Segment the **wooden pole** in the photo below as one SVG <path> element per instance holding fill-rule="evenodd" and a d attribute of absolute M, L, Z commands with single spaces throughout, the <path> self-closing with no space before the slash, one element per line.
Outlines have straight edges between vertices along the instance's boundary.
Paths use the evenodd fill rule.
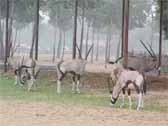
<path fill-rule="evenodd" d="M 124 29 L 123 34 L 123 52 L 124 62 L 124 66 L 127 67 L 128 61 L 128 38 L 129 24 L 129 0 L 124 0 L 124 12 L 123 27 L 123 31 Z"/>
<path fill-rule="evenodd" d="M 123 0 L 122 13 L 122 37 L 121 50 L 121 54 L 122 58 L 124 53 L 123 52 L 124 48 L 123 50 L 124 42 L 124 19 L 125 5 L 125 0 Z"/>
<path fill-rule="evenodd" d="M 8 35 L 9 37 L 8 31 L 8 27 L 10 26 L 8 26 L 9 12 L 9 0 L 6 0 L 6 27 L 5 31 L 6 29 L 5 40 L 5 59 L 4 68 L 4 72 L 7 72 L 7 60 L 9 56 L 9 46 Z"/>

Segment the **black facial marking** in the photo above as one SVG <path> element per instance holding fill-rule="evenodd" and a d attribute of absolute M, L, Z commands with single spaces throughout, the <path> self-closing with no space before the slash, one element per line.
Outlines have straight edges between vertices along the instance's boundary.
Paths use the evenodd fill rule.
<path fill-rule="evenodd" d="M 117 100 L 117 98 L 112 98 L 111 101 L 112 104 L 115 104 Z"/>
<path fill-rule="evenodd" d="M 131 94 L 131 89 L 129 89 L 127 91 L 129 97 Z"/>

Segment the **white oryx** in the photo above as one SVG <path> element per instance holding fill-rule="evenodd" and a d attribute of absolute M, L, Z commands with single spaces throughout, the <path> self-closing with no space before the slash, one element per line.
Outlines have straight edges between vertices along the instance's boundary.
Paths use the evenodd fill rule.
<path fill-rule="evenodd" d="M 133 85 L 137 92 L 138 96 L 138 103 L 137 110 L 140 110 L 138 109 L 143 108 L 143 98 L 142 98 L 144 93 L 146 93 L 146 89 L 145 80 L 143 75 L 137 71 L 123 68 L 123 66 L 121 64 L 117 63 L 118 61 L 116 62 L 110 62 L 113 64 L 112 67 L 112 71 L 110 76 L 113 82 L 115 81 L 116 82 L 114 86 L 112 91 L 111 92 L 112 94 L 111 99 L 111 103 L 113 106 L 116 102 L 122 90 L 123 96 L 123 98 L 122 103 L 120 107 L 123 107 L 125 103 L 125 90 L 127 90 L 128 94 L 129 102 L 129 106 L 130 110 L 132 108 L 131 93 L 131 85 Z"/>
<path fill-rule="evenodd" d="M 72 91 L 75 93 L 80 93 L 80 88 L 79 90 L 80 83 L 80 79 L 83 74 L 84 74 L 86 65 L 87 63 L 87 58 L 93 46 L 93 44 L 88 51 L 86 56 L 85 59 L 82 59 L 82 56 L 80 50 L 77 45 L 77 50 L 78 48 L 80 58 L 78 59 L 73 59 L 69 61 L 65 61 L 61 60 L 62 61 L 58 62 L 57 67 L 57 78 L 58 76 L 57 85 L 57 92 L 58 94 L 61 93 L 61 83 L 67 73 L 71 73 L 73 75 L 72 78 L 73 81 L 72 86 Z"/>
<path fill-rule="evenodd" d="M 30 91 L 34 83 L 35 79 L 36 79 L 39 72 L 39 66 L 38 66 L 36 61 L 30 58 L 26 58 L 22 57 L 13 58 L 9 57 L 7 61 L 8 65 L 9 66 L 14 70 L 15 78 L 15 83 L 13 84 L 18 85 L 16 84 L 22 85 L 26 83 L 28 84 L 28 91 Z"/>

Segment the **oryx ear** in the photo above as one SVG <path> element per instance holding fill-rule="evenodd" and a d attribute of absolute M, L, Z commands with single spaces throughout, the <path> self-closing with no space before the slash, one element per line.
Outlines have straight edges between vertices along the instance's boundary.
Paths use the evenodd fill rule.
<path fill-rule="evenodd" d="M 82 56 L 81 51 L 76 43 L 76 47 L 78 50 L 80 60 L 81 58 L 82 60 Z"/>
<path fill-rule="evenodd" d="M 157 58 L 156 54 L 152 48 L 152 47 L 148 42 L 148 45 L 150 49 L 152 54 L 153 54 L 154 58 Z"/>
<path fill-rule="evenodd" d="M 93 47 L 93 43 L 87 53 L 87 55 L 86 55 L 85 59 L 86 61 L 88 57 L 90 52 Z"/>

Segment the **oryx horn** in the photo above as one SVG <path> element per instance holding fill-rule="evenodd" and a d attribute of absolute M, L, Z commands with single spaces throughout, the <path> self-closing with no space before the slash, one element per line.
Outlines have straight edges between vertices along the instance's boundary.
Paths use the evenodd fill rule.
<path fill-rule="evenodd" d="M 82 60 L 82 55 L 80 50 L 77 44 L 76 45 L 76 49 L 77 47 L 79 54 L 79 56 Z"/>
<path fill-rule="evenodd" d="M 90 52 L 93 47 L 93 43 L 87 53 L 87 55 L 86 55 L 85 59 L 86 61 L 88 57 Z"/>
<path fill-rule="evenodd" d="M 153 55 L 150 51 L 142 40 L 140 40 L 141 43 L 148 52 L 152 58 L 155 58 L 155 56 L 153 56 Z"/>
<path fill-rule="evenodd" d="M 152 53 L 155 58 L 157 57 L 154 51 L 149 43 L 148 44 L 148 45 Z"/>
<path fill-rule="evenodd" d="M 115 62 L 115 63 L 119 63 L 117 62 L 119 61 L 124 57 L 120 56 L 122 57 L 117 58 Z"/>

